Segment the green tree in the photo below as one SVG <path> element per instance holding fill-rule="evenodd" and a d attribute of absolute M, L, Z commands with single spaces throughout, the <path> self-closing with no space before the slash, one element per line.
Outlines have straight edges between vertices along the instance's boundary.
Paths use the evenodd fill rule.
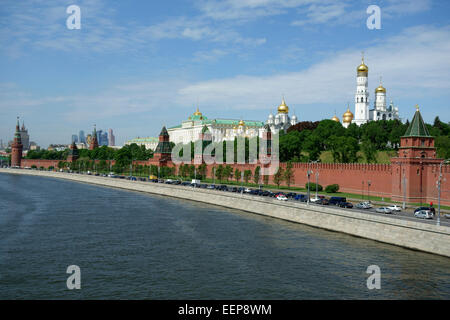
<path fill-rule="evenodd" d="M 245 170 L 244 173 L 244 179 L 245 183 L 248 183 L 252 175 L 252 174 L 251 170 Z"/>
<path fill-rule="evenodd" d="M 241 177 L 241 172 L 237 167 L 234 172 L 234 177 L 237 183 L 238 181 L 239 183 L 239 181 Z"/>
<path fill-rule="evenodd" d="M 286 183 L 289 188 L 294 178 L 294 175 L 293 166 L 291 162 L 289 162 L 286 164 L 286 168 L 283 174 L 283 177 L 286 182 Z"/>
<path fill-rule="evenodd" d="M 273 179 L 274 183 L 277 185 L 278 189 L 283 179 L 284 173 L 283 174 L 283 170 L 280 166 L 277 171 L 273 177 Z"/>
<path fill-rule="evenodd" d="M 261 170 L 260 166 L 257 166 L 254 171 L 253 178 L 253 180 L 255 184 L 259 184 L 260 178 L 260 170 Z"/>

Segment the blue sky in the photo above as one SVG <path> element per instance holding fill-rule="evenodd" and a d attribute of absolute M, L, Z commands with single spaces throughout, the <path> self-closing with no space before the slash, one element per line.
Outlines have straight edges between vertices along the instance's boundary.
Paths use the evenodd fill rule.
<path fill-rule="evenodd" d="M 72 134 L 80 130 L 91 131 L 94 123 L 101 129 L 113 128 L 119 145 L 129 138 L 157 135 L 163 125 L 174 126 L 189 116 L 197 105 L 206 117 L 238 118 L 265 121 L 270 111 L 274 112 L 284 94 L 287 103 L 301 121 L 318 120 L 344 114 L 348 101 L 354 111 L 353 101 L 356 88 L 356 70 L 363 50 L 369 70 L 370 98 L 373 104 L 373 93 L 381 75 L 389 99 L 399 106 L 402 119 L 411 118 L 418 103 L 426 121 L 431 122 L 437 114 L 443 121 L 450 122 L 450 5 L 449 1 L 417 0 L 352 1 L 348 0 L 203 0 L 183 1 L 29 0 L 25 1 L 1 1 L 0 8 L 0 137 L 4 141 L 12 139 L 16 116 L 23 118 L 33 140 L 43 146 L 53 143 L 69 143 Z M 81 30 L 67 30 L 66 25 L 66 8 L 73 3 L 81 7 Z M 373 3 L 381 8 L 381 30 L 368 30 L 366 8 Z"/>

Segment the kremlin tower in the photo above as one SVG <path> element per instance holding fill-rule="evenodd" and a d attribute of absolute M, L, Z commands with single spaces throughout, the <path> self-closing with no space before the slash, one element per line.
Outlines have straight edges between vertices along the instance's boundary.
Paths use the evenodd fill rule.
<path fill-rule="evenodd" d="M 19 117 L 17 117 L 17 121 L 15 135 L 14 140 L 11 146 L 11 166 L 14 167 L 19 167 L 21 166 L 22 154 L 23 147 L 21 139 L 20 129 L 19 122 Z"/>
<path fill-rule="evenodd" d="M 95 124 L 94 126 L 94 129 L 91 140 L 89 148 L 91 150 L 93 150 L 99 146 L 98 143 L 96 128 Z"/>

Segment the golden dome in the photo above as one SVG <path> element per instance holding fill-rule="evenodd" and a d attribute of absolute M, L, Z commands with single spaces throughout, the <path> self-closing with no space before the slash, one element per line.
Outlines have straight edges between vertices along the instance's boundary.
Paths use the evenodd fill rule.
<path fill-rule="evenodd" d="M 244 126 L 245 124 L 246 123 L 242 120 L 239 121 L 239 126 Z"/>
<path fill-rule="evenodd" d="M 198 107 L 197 108 L 195 113 L 193 114 L 197 116 L 202 116 L 202 113 L 200 112 Z"/>
<path fill-rule="evenodd" d="M 382 79 L 380 76 L 380 83 L 379 88 L 378 86 L 375 90 L 375 93 L 386 93 L 386 89 L 382 86 Z"/>
<path fill-rule="evenodd" d="M 380 86 L 376 88 L 375 93 L 386 93 L 386 89 L 380 84 Z"/>
<path fill-rule="evenodd" d="M 331 120 L 338 122 L 340 122 L 340 120 L 335 114 Z"/>
<path fill-rule="evenodd" d="M 358 66 L 357 71 L 358 73 L 362 72 L 363 73 L 368 73 L 369 69 L 367 65 L 365 65 L 364 60 L 364 54 L 363 52 L 362 61 L 361 65 Z"/>
<path fill-rule="evenodd" d="M 343 115 L 343 123 L 351 123 L 354 117 L 353 113 L 350 111 L 349 107 L 348 107 L 346 112 Z"/>
<path fill-rule="evenodd" d="M 287 113 L 289 112 L 289 108 L 286 104 L 284 98 L 283 98 L 281 103 L 278 108 L 278 113 Z"/>

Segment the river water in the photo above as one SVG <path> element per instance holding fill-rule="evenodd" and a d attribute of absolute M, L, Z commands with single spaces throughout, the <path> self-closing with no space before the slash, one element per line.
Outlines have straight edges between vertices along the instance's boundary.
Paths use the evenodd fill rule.
<path fill-rule="evenodd" d="M 165 197 L 40 177 L 0 174 L 0 299 L 450 299 L 450 259 L 337 233 L 234 210 Z M 71 265 L 78 265 L 81 271 L 81 290 L 69 290 L 66 285 L 67 269 Z M 381 289 L 368 290 L 366 283 L 369 276 L 366 272 L 369 265 L 378 265 L 381 271 Z"/>

